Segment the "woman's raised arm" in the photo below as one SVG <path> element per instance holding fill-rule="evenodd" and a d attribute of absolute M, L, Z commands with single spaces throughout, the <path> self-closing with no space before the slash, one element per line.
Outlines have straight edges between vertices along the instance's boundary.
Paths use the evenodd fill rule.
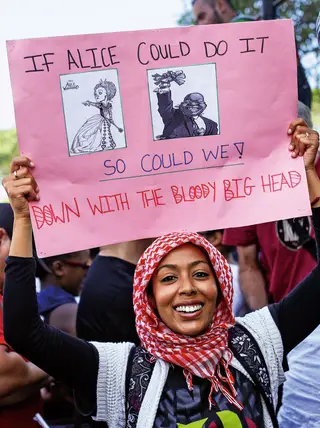
<path fill-rule="evenodd" d="M 98 352 L 94 346 L 86 342 L 63 333 L 43 323 L 38 312 L 37 299 L 35 285 L 35 262 L 32 251 L 32 231 L 29 210 L 28 201 L 34 201 L 39 199 L 39 190 L 31 172 L 34 166 L 28 158 L 22 157 L 13 160 L 11 166 L 11 174 L 3 180 L 3 185 L 8 194 L 14 214 L 14 224 L 13 235 L 6 269 L 3 307 L 4 321 L 4 331 L 6 340 L 13 348 L 17 352 L 55 378 L 61 380 L 72 388 L 77 390 L 95 403 L 97 374 L 98 370 Z"/>
<path fill-rule="evenodd" d="M 288 133 L 292 135 L 292 141 L 289 149 L 292 153 L 292 157 L 303 156 L 306 172 L 310 201 L 313 211 L 312 217 L 315 233 L 318 257 L 318 262 L 315 268 L 291 293 L 278 303 L 270 306 L 270 311 L 277 324 L 281 334 L 284 348 L 285 355 L 289 352 L 309 335 L 320 323 L 320 313 L 319 309 L 320 299 L 320 261 L 319 257 L 320 251 L 320 181 L 315 168 L 315 161 L 319 146 L 319 135 L 316 131 L 309 129 L 302 119 L 298 119 L 290 124 Z"/>

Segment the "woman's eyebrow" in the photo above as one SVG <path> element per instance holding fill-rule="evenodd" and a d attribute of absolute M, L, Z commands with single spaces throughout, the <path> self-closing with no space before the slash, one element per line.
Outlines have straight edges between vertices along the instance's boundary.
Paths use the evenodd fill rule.
<path fill-rule="evenodd" d="M 194 267 L 198 265 L 199 264 L 203 263 L 209 266 L 211 265 L 205 260 L 198 260 L 196 261 L 191 262 L 188 266 L 190 267 Z"/>
<path fill-rule="evenodd" d="M 157 271 L 158 273 L 161 269 L 165 268 L 172 269 L 176 269 L 177 267 L 177 265 L 173 264 L 166 264 L 164 265 L 163 265 L 158 268 L 157 267 Z"/>
<path fill-rule="evenodd" d="M 188 267 L 194 267 L 198 265 L 199 264 L 203 263 L 209 266 L 211 265 L 205 260 L 197 260 L 188 264 Z M 160 266 L 157 270 L 157 272 L 164 268 L 173 269 L 177 269 L 177 265 L 175 264 L 167 264 Z"/>

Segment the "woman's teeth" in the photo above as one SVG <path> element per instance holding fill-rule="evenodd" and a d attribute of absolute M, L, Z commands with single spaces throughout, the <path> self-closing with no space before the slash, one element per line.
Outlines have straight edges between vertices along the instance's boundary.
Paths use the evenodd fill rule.
<path fill-rule="evenodd" d="M 179 306 L 175 308 L 178 312 L 192 313 L 193 312 L 199 311 L 202 307 L 204 305 L 199 304 L 197 305 Z"/>

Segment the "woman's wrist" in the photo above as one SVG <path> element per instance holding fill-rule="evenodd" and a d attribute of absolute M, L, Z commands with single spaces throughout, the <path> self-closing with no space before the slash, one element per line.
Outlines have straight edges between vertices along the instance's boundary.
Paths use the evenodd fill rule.
<path fill-rule="evenodd" d="M 306 174 L 309 193 L 310 205 L 311 203 L 312 208 L 315 208 L 320 207 L 320 181 L 315 167 L 311 167 L 307 169 L 306 170 Z"/>
<path fill-rule="evenodd" d="M 30 217 L 24 216 L 15 216 L 14 221 L 13 234 L 10 249 L 10 255 L 18 257 L 26 257 L 28 258 L 33 256 L 32 241 L 32 228 L 31 221 Z"/>
<path fill-rule="evenodd" d="M 305 170 L 308 178 L 308 175 L 314 175 L 318 177 L 318 175 L 315 164 L 305 167 Z"/>
<path fill-rule="evenodd" d="M 16 215 L 15 213 L 14 218 L 14 224 L 16 225 L 20 225 L 31 226 L 31 220 L 30 216 L 22 215 Z"/>

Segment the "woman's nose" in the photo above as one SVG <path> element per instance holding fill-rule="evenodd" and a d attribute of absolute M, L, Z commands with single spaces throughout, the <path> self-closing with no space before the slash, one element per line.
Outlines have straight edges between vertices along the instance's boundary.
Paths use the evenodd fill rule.
<path fill-rule="evenodd" d="M 179 293 L 182 294 L 188 294 L 186 295 L 194 294 L 196 293 L 196 289 L 193 284 L 193 283 L 190 279 L 187 279 L 183 280 L 181 285 L 180 288 Z"/>

